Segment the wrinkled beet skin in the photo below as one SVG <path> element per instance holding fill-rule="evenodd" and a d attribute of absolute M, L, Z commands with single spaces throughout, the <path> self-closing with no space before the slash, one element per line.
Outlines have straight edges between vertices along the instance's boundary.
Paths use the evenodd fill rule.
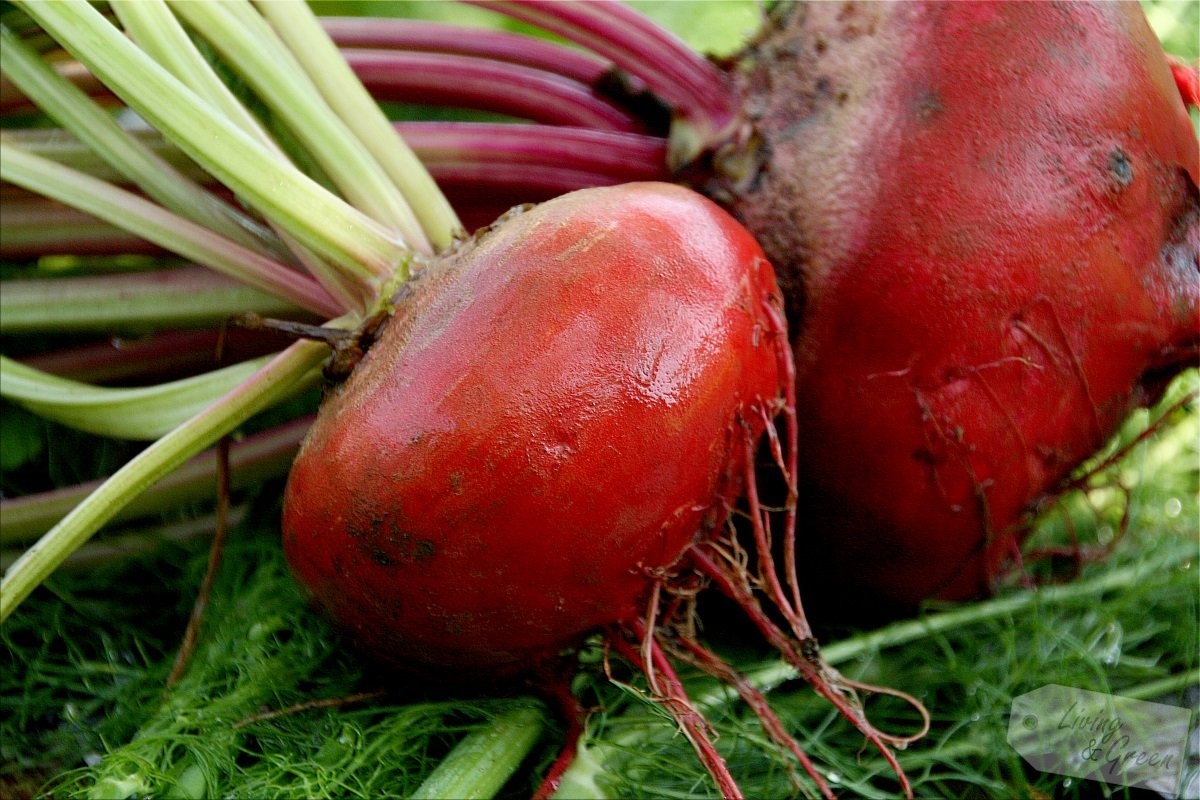
<path fill-rule="evenodd" d="M 698 194 L 666 183 L 575 192 L 501 221 L 480 238 L 414 279 L 385 332 L 347 382 L 328 398 L 289 476 L 283 520 L 285 550 L 293 570 L 320 603 L 368 651 L 403 669 L 446 679 L 510 675 L 572 643 L 587 631 L 637 615 L 649 585 L 644 569 L 670 567 L 699 532 L 717 522 L 723 497 L 736 488 L 731 472 L 738 414 L 778 395 L 777 340 L 766 327 L 763 302 L 780 303 L 773 272 L 753 238 L 724 212 Z"/>
<path fill-rule="evenodd" d="M 1196 359 L 1198 290 L 1197 143 L 1158 44 L 1136 3 L 909 2 L 848 4 L 816 3 L 793 8 L 776 33 L 763 35 L 744 60 L 746 106 L 761 133 L 765 169 L 732 206 L 775 263 L 793 321 L 801 443 L 802 518 L 809 587 L 818 583 L 865 602 L 959 598 L 983 591 L 1012 546 L 1024 514 L 1159 387 L 1163 376 Z"/>

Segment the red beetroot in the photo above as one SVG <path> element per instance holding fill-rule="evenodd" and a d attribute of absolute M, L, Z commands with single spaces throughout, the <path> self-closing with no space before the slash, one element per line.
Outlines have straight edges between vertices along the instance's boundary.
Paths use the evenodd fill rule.
<path fill-rule="evenodd" d="M 743 88 L 761 114 L 757 127 L 768 159 L 751 190 L 739 195 L 733 206 L 775 259 L 790 300 L 802 313 L 795 334 L 802 504 L 814 577 L 910 603 L 932 595 L 959 597 L 980 592 L 1014 548 L 1026 511 L 1101 444 L 1132 409 L 1151 398 L 1166 376 L 1195 360 L 1199 293 L 1198 146 L 1159 45 L 1135 3 L 926 3 L 814 4 L 796 9 L 778 33 L 761 41 L 750 56 L 764 59 Z"/>
<path fill-rule="evenodd" d="M 694 598 L 702 574 L 731 594 L 784 657 L 884 754 L 908 794 L 910 787 L 888 747 L 913 740 L 880 733 L 866 721 L 850 683 L 824 664 L 803 615 L 792 563 L 777 572 L 753 474 L 755 442 L 777 412 L 785 411 L 787 436 L 770 448 L 793 484 L 795 439 L 790 396 L 794 376 L 775 274 L 754 240 L 733 218 L 693 191 L 661 182 L 578 191 L 507 216 L 419 273 L 398 299 L 396 315 L 344 384 L 328 397 L 292 468 L 284 499 L 284 547 L 291 566 L 322 606 L 366 651 L 402 670 L 454 682 L 514 676 L 557 657 L 591 631 L 605 629 L 607 642 L 646 673 L 650 691 L 676 720 L 726 798 L 741 793 L 711 741 L 707 722 L 689 701 L 670 661 L 686 660 L 733 686 L 758 715 L 768 736 L 794 754 L 825 796 L 832 796 L 824 780 L 752 685 L 695 641 Z M 724 522 L 744 487 L 757 558 L 753 568 L 743 562 Z M 548 796 L 575 751 L 570 740 L 537 796 Z M 763 611 L 762 598 L 781 611 L 782 629 Z M 794 524 L 783 535 L 790 549 Z"/>
<path fill-rule="evenodd" d="M 722 210 L 688 190 L 664 184 L 637 184 L 574 193 L 503 219 L 479 237 L 422 272 L 403 294 L 394 319 L 351 377 L 328 398 L 290 474 L 283 523 L 288 561 L 319 602 L 368 650 L 403 668 L 459 680 L 521 672 L 603 625 L 628 622 L 644 612 L 653 572 L 670 568 L 693 540 L 716 526 L 737 491 L 742 417 L 761 429 L 761 412 L 779 394 L 778 341 L 767 311 L 778 301 L 772 270 L 753 239 Z"/>

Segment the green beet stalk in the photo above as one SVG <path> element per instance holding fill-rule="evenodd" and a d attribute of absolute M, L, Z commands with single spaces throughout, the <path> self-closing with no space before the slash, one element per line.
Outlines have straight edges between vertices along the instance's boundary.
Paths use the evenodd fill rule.
<path fill-rule="evenodd" d="M 528 706 L 515 708 L 496 717 L 491 723 L 468 734 L 439 764 L 412 796 L 413 800 L 434 800 L 438 798 L 492 798 L 499 791 L 516 770 L 544 731 L 545 713 L 540 707 Z"/>
<path fill-rule="evenodd" d="M 282 120 L 354 205 L 388 228 L 397 231 L 408 247 L 430 253 L 430 245 L 406 200 L 366 148 L 353 134 L 344 120 L 333 112 L 294 55 L 278 37 L 267 22 L 246 2 L 176 3 L 171 9 L 200 33 L 217 49 Z"/>
<path fill-rule="evenodd" d="M 229 394 L 152 444 L 111 477 L 27 551 L 6 573 L 0 585 L 0 622 L 7 618 L 34 589 L 43 582 L 64 559 L 84 543 L 130 501 L 177 467 L 243 423 L 253 415 L 288 397 L 317 378 L 317 369 L 329 352 L 323 344 L 302 341 L 292 345 Z"/>
<path fill-rule="evenodd" d="M 361 142 L 412 207 L 423 233 L 438 251 L 449 247 L 464 227 L 450 205 L 418 158 L 404 141 L 356 76 L 307 4 L 297 1 L 270 0 L 256 5 L 295 55 L 325 99 Z"/>
<path fill-rule="evenodd" d="M 0 178 L 94 215 L 178 254 L 323 316 L 335 316 L 341 308 L 338 302 L 314 280 L 275 260 L 223 237 L 209 229 L 181 217 L 131 192 L 30 153 L 10 142 L 0 141 Z"/>
<path fill-rule="evenodd" d="M 269 234 L 260 224 L 222 201 L 182 174 L 152 151 L 143 141 L 121 127 L 109 113 L 102 109 L 85 93 L 57 72 L 7 27 L 0 25 L 0 62 L 6 75 L 23 93 L 146 193 L 169 209 L 242 245 L 266 254 L 271 252 L 265 243 Z"/>
<path fill-rule="evenodd" d="M 231 122 L 122 35 L 85 0 L 64 0 L 52 3 L 22 3 L 22 8 L 136 111 L 206 169 L 272 220 L 354 279 L 367 284 L 388 280 L 408 253 L 403 238 L 324 189 Z"/>

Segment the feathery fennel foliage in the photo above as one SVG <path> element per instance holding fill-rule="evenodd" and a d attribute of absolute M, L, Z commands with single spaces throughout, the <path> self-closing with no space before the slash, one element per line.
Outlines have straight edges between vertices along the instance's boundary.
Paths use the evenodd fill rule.
<path fill-rule="evenodd" d="M 197 651 L 183 680 L 169 692 L 163 686 L 206 557 L 201 548 L 166 550 L 151 560 L 56 576 L 2 628 L 5 664 L 0 673 L 0 785 L 18 794 L 46 793 L 58 797 L 211 796 L 407 796 L 417 791 L 457 741 L 516 709 L 538 709 L 532 724 L 547 726 L 534 755 L 508 754 L 517 772 L 507 791 L 526 794 L 555 753 L 556 723 L 541 706 L 509 690 L 464 699 L 369 670 L 307 606 L 289 577 L 276 541 L 274 487 L 267 487 L 254 513 L 232 537 Z M 827 631 L 826 652 L 851 677 L 904 689 L 921 699 L 934 714 L 934 730 L 900 757 L 921 797 L 1024 795 L 1082 796 L 1079 782 L 1026 767 L 1005 740 L 1012 698 L 1050 682 L 1182 705 L 1185 689 L 1198 683 L 1197 501 L 1199 413 L 1193 408 L 1178 412 L 1160 434 L 1134 448 L 1113 470 L 1129 490 L 1130 527 L 1107 560 L 1091 564 L 1065 590 L 1012 588 L 995 600 L 957 607 L 958 624 L 884 648 L 856 644 L 856 631 Z M 573 788 L 603 796 L 702 797 L 712 792 L 686 741 L 633 691 L 607 682 L 593 652 L 584 652 L 591 664 L 575 682 L 582 701 L 599 709 L 590 717 L 583 758 L 590 783 Z M 897 790 L 890 772 L 853 730 L 798 681 L 772 690 L 772 705 L 837 789 L 855 795 L 889 798 Z M 750 797 L 804 796 L 814 789 L 763 737 L 756 724 L 732 698 L 706 706 L 720 735 L 719 746 Z M 1121 518 L 1124 499 L 1111 474 L 1094 478 L 1090 531 L 1093 538 Z M 769 667 L 753 639 L 714 629 L 711 637 L 740 668 L 750 672 Z M 867 705 L 874 722 L 885 730 L 906 731 L 917 723 L 910 708 L 877 697 Z M 383 690 L 388 694 L 341 707 L 315 709 L 240 725 L 255 715 L 312 701 Z M 1200 388 L 1200 377 L 1192 372 L 1176 383 L 1164 404 Z M 704 678 L 692 677 L 688 687 L 695 698 L 720 698 L 721 692 Z M 1060 537 L 1064 528 L 1050 512 L 1039 535 L 1044 541 Z M 1142 413 L 1118 437 L 1134 441 L 1151 415 Z M 1062 504 L 1082 504 L 1078 494 Z"/>

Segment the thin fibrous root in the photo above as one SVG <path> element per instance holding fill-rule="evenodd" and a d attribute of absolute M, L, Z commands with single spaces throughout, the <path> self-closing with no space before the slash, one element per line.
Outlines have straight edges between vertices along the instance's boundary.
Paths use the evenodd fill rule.
<path fill-rule="evenodd" d="M 769 642 L 782 656 L 819 694 L 827 699 L 881 754 L 895 773 L 905 797 L 913 798 L 911 784 L 892 751 L 892 746 L 903 748 L 926 733 L 928 728 L 928 713 L 917 699 L 894 690 L 889 692 L 913 704 L 924 720 L 922 727 L 916 734 L 905 736 L 887 734 L 874 727 L 867 718 L 854 691 L 854 686 L 823 660 L 815 638 L 796 640 L 784 633 L 767 615 L 750 589 L 745 576 L 714 558 L 715 551 L 701 543 L 689 551 L 696 568 L 711 579 L 723 593 L 739 605 Z"/>
<path fill-rule="evenodd" d="M 680 636 L 673 640 L 677 646 L 671 649 L 678 659 L 684 660 L 735 689 L 741 698 L 756 714 L 764 731 L 778 746 L 792 754 L 816 784 L 822 796 L 831 800 L 834 796 L 828 784 L 794 737 L 789 734 L 781 721 L 771 708 L 763 694 L 743 675 L 693 638 L 685 636 Z"/>
<path fill-rule="evenodd" d="M 764 312 L 769 323 L 776 348 L 778 366 L 784 391 L 782 407 L 779 412 L 784 416 L 786 437 L 786 452 L 779 457 L 777 463 L 787 482 L 788 492 L 787 496 L 783 546 L 785 579 L 790 591 L 790 599 L 794 609 L 807 628 L 800 594 L 796 560 L 796 541 L 798 522 L 797 511 L 798 489 L 798 460 L 799 438 L 796 408 L 796 370 L 785 318 L 781 310 L 770 303 L 764 303 Z M 775 434 L 773 426 L 767 426 L 770 433 Z"/>
<path fill-rule="evenodd" d="M 747 510 L 727 509 L 728 534 L 696 543 L 687 551 L 694 574 L 708 580 L 741 607 L 771 645 L 879 751 L 895 773 L 905 797 L 913 797 L 912 786 L 891 748 L 903 749 L 929 732 L 930 716 L 918 699 L 904 692 L 847 679 L 825 662 L 802 607 L 795 563 L 798 429 L 795 408 L 795 368 L 782 314 L 767 303 L 768 334 L 773 338 L 784 392 L 771 403 L 761 402 L 751 410 L 751 419 L 739 418 L 742 487 Z M 725 797 L 738 797 L 741 793 L 711 740 L 712 727 L 687 697 L 668 659 L 668 653 L 733 687 L 758 716 L 763 729 L 774 743 L 793 754 L 827 799 L 834 795 L 796 739 L 788 734 L 762 694 L 747 679 L 696 641 L 694 617 L 695 580 L 684 597 L 664 575 L 651 575 L 653 588 L 644 618 L 634 619 L 624 628 L 611 630 L 606 640 L 606 673 L 608 646 L 646 673 L 650 694 L 672 715 Z M 755 423 L 761 423 L 767 435 L 772 459 L 787 479 L 784 546 L 786 553 L 782 579 L 774 561 L 769 508 L 763 506 L 757 492 Z M 898 697 L 913 706 L 923 720 L 917 733 L 902 736 L 881 732 L 865 717 L 859 691 Z M 755 545 L 756 561 L 754 568 L 732 522 L 734 515 L 749 521 Z M 759 601 L 764 596 L 783 617 L 790 634 L 777 625 Z M 774 425 L 774 418 L 784 414 L 786 449 Z"/>
<path fill-rule="evenodd" d="M 1131 489 L 1115 475 L 1109 477 L 1106 483 L 1098 483 L 1098 479 L 1113 471 L 1114 466 L 1127 462 L 1131 452 L 1162 430 L 1177 413 L 1200 401 L 1200 393 L 1190 392 L 1173 402 L 1154 417 L 1139 434 L 1082 472 L 1069 477 L 1043 498 L 1024 528 L 1010 535 L 1012 570 L 1002 570 L 989 578 L 994 588 L 1017 573 L 1022 584 L 1031 587 L 1038 583 L 1029 573 L 1028 564 L 1052 558 L 1069 558 L 1073 568 L 1065 579 L 1077 577 L 1084 565 L 1105 560 L 1123 539 L 1131 523 Z M 1079 540 L 1071 515 L 1062 505 L 1064 499 L 1076 491 L 1081 492 L 1094 514 L 1100 514 L 1087 494 L 1100 485 L 1116 490 L 1124 496 L 1121 518 L 1117 523 L 1114 536 L 1102 543 L 1087 546 Z M 1018 544 L 1028 538 L 1034 521 L 1056 510 L 1060 512 L 1071 541 L 1068 545 L 1043 547 L 1022 551 Z"/>
<path fill-rule="evenodd" d="M 186 670 L 195 647 L 216 575 L 221 562 L 228 530 L 228 519 L 230 502 L 229 453 L 230 441 L 228 437 L 223 437 L 218 444 L 217 468 L 218 494 L 217 516 L 214 535 L 210 548 L 209 562 L 178 652 L 166 682 L 166 686 L 169 690 L 181 679 Z"/>
<path fill-rule="evenodd" d="M 693 747 L 724 798 L 740 800 L 743 796 L 724 759 L 717 750 L 713 742 L 714 733 L 706 718 L 691 702 L 655 634 L 651 632 L 649 639 L 644 621 L 636 620 L 630 623 L 628 629 L 612 631 L 607 639 L 618 654 L 650 676 L 652 672 L 657 674 L 653 683 L 661 689 L 652 696 L 670 714 Z M 643 660 L 643 644 L 649 640 L 650 661 Z"/>
<path fill-rule="evenodd" d="M 1082 474 L 1071 478 L 1062 484 L 1055 493 L 1056 498 L 1073 489 L 1086 489 L 1094 478 L 1120 463 L 1124 462 L 1132 450 L 1152 437 L 1166 425 L 1170 418 L 1190 405 L 1200 402 L 1200 393 L 1188 393 L 1163 410 L 1139 435 L 1109 455 Z"/>

